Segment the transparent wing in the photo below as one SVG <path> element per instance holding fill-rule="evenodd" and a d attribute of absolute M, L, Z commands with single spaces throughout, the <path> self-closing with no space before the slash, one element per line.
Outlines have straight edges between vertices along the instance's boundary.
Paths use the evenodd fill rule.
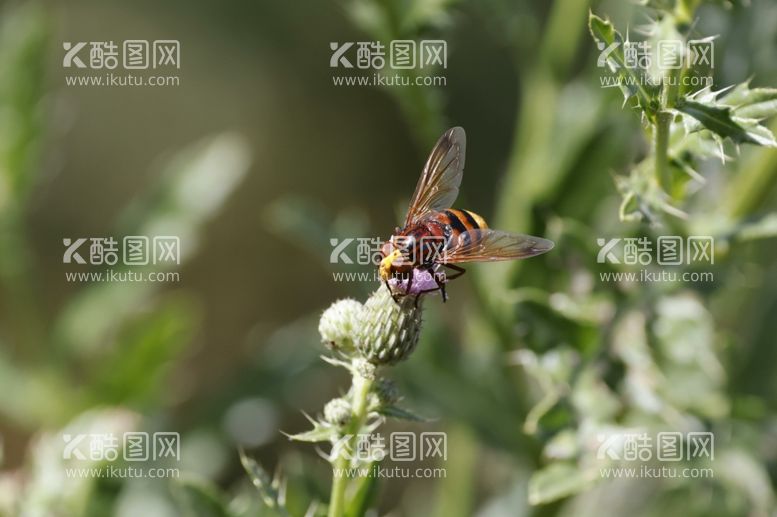
<path fill-rule="evenodd" d="M 547 252 L 555 246 L 553 242 L 543 238 L 488 229 L 478 229 L 461 233 L 447 250 L 442 258 L 441 263 L 454 263 L 509 260 L 532 257 Z"/>
<path fill-rule="evenodd" d="M 442 135 L 433 149 L 425 165 L 411 201 L 405 221 L 405 226 L 417 221 L 425 214 L 432 211 L 451 207 L 457 197 L 463 174 L 465 159 L 466 136 L 463 128 L 455 126 Z"/>

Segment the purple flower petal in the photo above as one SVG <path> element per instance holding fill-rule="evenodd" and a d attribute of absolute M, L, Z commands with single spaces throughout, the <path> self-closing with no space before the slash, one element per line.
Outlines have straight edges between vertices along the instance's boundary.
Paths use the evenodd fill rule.
<path fill-rule="evenodd" d="M 404 274 L 393 277 L 389 280 L 389 284 L 392 290 L 404 294 L 416 295 L 429 291 L 425 294 L 433 294 L 439 291 L 437 282 L 434 277 L 436 274 L 441 279 L 441 283 L 445 282 L 444 276 L 440 272 L 430 271 L 428 269 L 414 268 L 412 275 L 412 282 L 408 291 L 410 274 Z"/>

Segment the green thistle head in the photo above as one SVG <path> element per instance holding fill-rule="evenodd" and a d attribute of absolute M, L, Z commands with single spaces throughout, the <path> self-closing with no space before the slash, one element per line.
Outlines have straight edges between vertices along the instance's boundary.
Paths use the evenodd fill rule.
<path fill-rule="evenodd" d="M 351 419 L 352 414 L 351 405 L 349 401 L 343 398 L 336 398 L 327 403 L 324 408 L 324 419 L 330 424 L 341 427 L 347 424 Z"/>
<path fill-rule="evenodd" d="M 393 364 L 408 358 L 414 349 L 418 341 L 422 322 L 420 303 L 416 303 L 416 298 L 412 296 L 404 296 L 396 302 L 384 284 L 370 297 L 363 307 L 362 319 L 358 328 L 355 341 L 357 347 L 364 358 L 375 365 Z"/>
<path fill-rule="evenodd" d="M 343 299 L 332 304 L 323 314 L 319 323 L 319 331 L 322 341 L 327 347 L 350 356 L 356 351 L 354 339 L 359 324 L 363 317 L 363 306 L 360 302 L 350 299 Z"/>

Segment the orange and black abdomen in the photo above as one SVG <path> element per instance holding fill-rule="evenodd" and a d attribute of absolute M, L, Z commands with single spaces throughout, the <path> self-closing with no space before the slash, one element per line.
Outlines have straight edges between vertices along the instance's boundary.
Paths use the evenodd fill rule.
<path fill-rule="evenodd" d="M 485 219 L 471 211 L 455 209 L 447 209 L 437 212 L 432 212 L 425 218 L 414 225 L 403 229 L 397 236 L 406 239 L 399 242 L 407 242 L 408 264 L 401 266 L 394 263 L 392 267 L 396 270 L 400 270 L 400 267 L 409 268 L 411 264 L 415 266 L 434 263 L 447 247 L 455 246 L 458 236 L 468 231 L 488 228 Z M 400 249 L 404 246 L 399 243 Z"/>
<path fill-rule="evenodd" d="M 453 209 L 446 209 L 438 213 L 436 219 L 440 222 L 449 226 L 452 231 L 452 235 L 456 236 L 467 231 L 488 228 L 484 219 L 479 215 L 473 212 L 467 210 Z"/>

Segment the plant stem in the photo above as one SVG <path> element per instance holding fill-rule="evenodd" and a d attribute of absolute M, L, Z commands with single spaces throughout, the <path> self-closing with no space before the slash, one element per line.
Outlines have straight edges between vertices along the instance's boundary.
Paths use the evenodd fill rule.
<path fill-rule="evenodd" d="M 655 172 L 656 180 L 663 190 L 671 195 L 671 180 L 669 168 L 669 159 L 668 155 L 670 130 L 673 116 L 669 109 L 674 107 L 677 100 L 678 92 L 679 70 L 671 70 L 663 79 L 662 83 L 661 100 L 661 109 L 656 115 L 655 138 Z"/>
<path fill-rule="evenodd" d="M 672 114 L 666 111 L 662 111 L 657 114 L 657 120 L 655 130 L 655 174 L 656 180 L 663 190 L 668 192 L 670 188 L 669 162 L 668 155 L 670 126 L 672 119 Z"/>
<path fill-rule="evenodd" d="M 777 152 L 770 148 L 760 148 L 750 156 L 740 169 L 739 180 L 728 185 L 726 194 L 724 198 L 728 214 L 737 219 L 744 217 L 749 213 L 761 210 L 773 189 L 774 181 L 777 176 Z M 777 132 L 777 120 L 771 124 L 770 129 Z"/>
<path fill-rule="evenodd" d="M 349 455 L 353 448 L 353 441 L 366 421 L 367 415 L 368 397 L 373 381 L 354 372 L 352 383 L 352 418 L 344 433 L 347 438 L 345 445 L 340 449 L 334 463 L 332 488 L 328 513 L 328 517 L 340 517 L 344 514 L 345 496 L 348 480 L 346 472 L 350 464 Z"/>

